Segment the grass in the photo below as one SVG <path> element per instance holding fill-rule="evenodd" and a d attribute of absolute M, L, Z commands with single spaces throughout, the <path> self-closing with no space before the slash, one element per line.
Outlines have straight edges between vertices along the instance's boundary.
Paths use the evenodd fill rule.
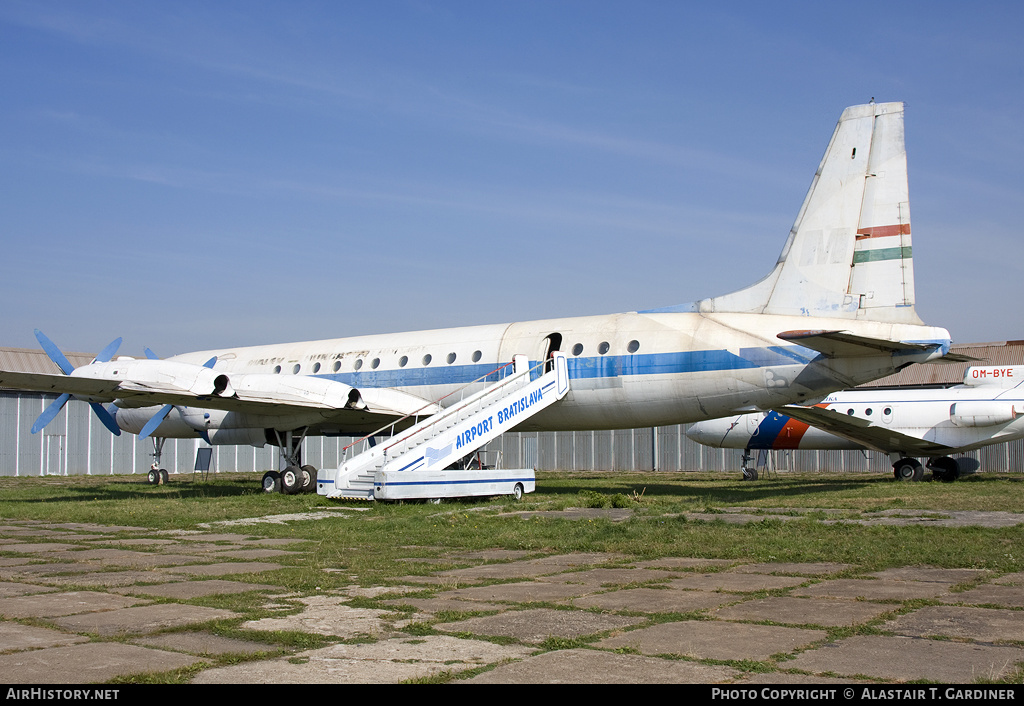
<path fill-rule="evenodd" d="M 1006 474 L 981 474 L 956 483 L 899 483 L 890 478 L 868 475 L 794 475 L 748 484 L 732 475 L 696 473 L 540 473 L 536 491 L 517 503 L 510 498 L 458 499 L 438 505 L 419 503 L 337 504 L 316 495 L 268 495 L 260 492 L 258 474 L 223 474 L 207 482 L 175 477 L 165 486 L 149 486 L 142 476 L 0 478 L 0 518 L 54 522 L 86 522 L 147 528 L 192 530 L 221 521 L 331 509 L 330 519 L 236 526 L 224 530 L 315 543 L 305 562 L 282 572 L 284 583 L 301 591 L 329 584 L 378 583 L 438 568 L 402 560 L 448 557 L 452 552 L 501 548 L 542 553 L 604 551 L 637 557 L 688 556 L 766 561 L 829 561 L 853 563 L 871 569 L 920 564 L 1022 571 L 1022 528 L 939 528 L 924 526 L 869 526 L 821 523 L 823 517 L 864 518 L 864 514 L 888 510 L 924 510 L 931 518 L 962 510 L 1015 511 L 1024 506 L 1024 478 Z M 621 522 L 599 519 L 570 521 L 551 514 L 524 520 L 513 511 L 555 511 L 570 507 L 626 507 L 634 510 L 630 519 Z M 738 525 L 724 522 L 724 510 L 738 507 L 757 514 L 772 510 L 791 517 Z M 686 513 L 706 513 L 706 520 L 687 519 Z"/>
<path fill-rule="evenodd" d="M 895 567 L 922 565 L 950 568 L 984 568 L 1002 573 L 1024 571 L 1024 527 L 1001 528 L 827 524 L 836 518 L 858 520 L 883 511 L 903 511 L 919 517 L 944 518 L 951 512 L 976 510 L 1018 512 L 1024 505 L 1024 475 L 980 474 L 956 483 L 898 483 L 890 477 L 866 475 L 788 475 L 752 483 L 740 481 L 737 474 L 677 473 L 538 473 L 537 491 L 516 503 L 511 497 L 455 500 L 436 505 L 421 503 L 334 503 L 316 495 L 266 495 L 259 487 L 260 474 L 221 474 L 205 482 L 176 476 L 165 486 L 148 486 L 144 476 L 0 478 L 0 519 L 57 523 L 92 523 L 135 527 L 134 538 L 169 530 L 204 530 L 292 540 L 303 554 L 279 559 L 285 569 L 256 575 L 232 575 L 233 580 L 277 585 L 293 594 L 308 596 L 359 586 L 409 585 L 404 577 L 479 563 L 459 555 L 498 549 L 525 552 L 525 556 L 602 551 L 629 560 L 678 556 L 772 562 L 836 562 L 856 565 L 849 575 Z M 193 598 L 191 604 L 231 610 L 244 617 L 216 622 L 213 633 L 254 639 L 238 627 L 244 621 L 298 612 L 301 604 L 285 596 L 268 605 L 260 592 Z M 339 640 L 302 633 L 260 633 L 267 641 L 267 655 L 328 645 Z M 327 519 L 217 526 L 216 522 L 329 510 Z M 396 616 L 413 617 L 413 608 L 382 603 L 397 594 L 349 600 L 351 607 L 382 608 Z M 450 613 L 404 627 L 403 634 L 421 637 L 436 634 L 432 624 L 462 619 L 474 614 Z M 195 668 L 129 677 L 123 681 L 181 682 L 193 677 Z M 765 514 L 761 521 L 735 525 L 726 521 L 735 507 L 748 514 Z M 591 509 L 593 515 L 570 521 L 557 511 L 570 507 Z M 551 640 L 541 650 L 586 646 L 587 641 Z M 229 654 L 212 659 L 219 666 L 257 658 Z M 424 597 L 453 586 L 429 585 L 405 597 Z M 602 509 L 629 508 L 629 518 L 615 522 Z M 465 676 L 445 672 L 424 681 L 444 682 Z M 647 623 L 680 619 L 680 615 L 647 615 Z M 842 637 L 842 629 L 832 629 L 829 638 Z M 98 538 L 90 543 L 99 548 L 109 543 Z M 866 634 L 877 629 L 870 625 L 857 628 Z M 474 636 L 499 642 L 510 638 Z M 538 513 L 524 519 L 519 510 Z"/>

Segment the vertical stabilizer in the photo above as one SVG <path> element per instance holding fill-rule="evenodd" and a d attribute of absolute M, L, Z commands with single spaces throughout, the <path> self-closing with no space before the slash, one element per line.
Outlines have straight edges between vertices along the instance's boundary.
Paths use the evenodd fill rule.
<path fill-rule="evenodd" d="M 702 312 L 737 312 L 861 319 L 896 323 L 921 324 L 915 311 L 907 169 L 904 136 L 904 107 L 902 103 L 866 104 L 844 110 L 774 270 L 760 282 L 734 293 L 695 302 L 695 309 Z"/>

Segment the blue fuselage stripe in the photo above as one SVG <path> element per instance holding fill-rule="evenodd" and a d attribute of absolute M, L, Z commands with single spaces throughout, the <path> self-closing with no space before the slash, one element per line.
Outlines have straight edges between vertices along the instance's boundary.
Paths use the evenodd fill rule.
<path fill-rule="evenodd" d="M 741 348 L 738 354 L 723 350 L 582 357 L 567 358 L 569 379 L 609 378 L 621 376 L 662 375 L 747 369 L 784 365 L 804 365 L 819 355 L 815 352 L 799 346 L 774 346 L 758 348 Z M 355 387 L 379 388 L 466 384 L 492 372 L 495 364 L 474 364 L 419 367 L 329 374 L 319 376 Z M 487 382 L 497 381 L 498 374 L 488 376 Z"/>

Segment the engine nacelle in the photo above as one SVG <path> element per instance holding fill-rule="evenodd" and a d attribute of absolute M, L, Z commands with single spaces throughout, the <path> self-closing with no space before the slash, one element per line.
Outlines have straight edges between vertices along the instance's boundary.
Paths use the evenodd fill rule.
<path fill-rule="evenodd" d="M 227 375 L 199 365 L 162 360 L 120 358 L 114 361 L 94 363 L 74 369 L 70 376 L 119 381 L 119 388 L 126 391 L 157 391 L 184 392 L 199 396 L 213 396 L 232 397 L 235 393 Z M 151 406 L 151 401 L 140 401 L 137 406 Z M 124 406 L 133 406 L 129 399 Z"/>
<path fill-rule="evenodd" d="M 950 408 L 950 420 L 956 427 L 983 427 L 1008 423 L 1014 420 L 1020 411 L 1013 402 L 993 400 L 980 400 L 953 403 Z"/>
<path fill-rule="evenodd" d="M 346 384 L 318 377 L 298 375 L 252 374 L 236 374 L 231 377 L 230 386 L 242 397 L 246 399 L 266 398 L 267 402 L 286 403 L 290 401 L 319 404 L 331 409 L 350 408 L 364 408 L 359 391 Z"/>

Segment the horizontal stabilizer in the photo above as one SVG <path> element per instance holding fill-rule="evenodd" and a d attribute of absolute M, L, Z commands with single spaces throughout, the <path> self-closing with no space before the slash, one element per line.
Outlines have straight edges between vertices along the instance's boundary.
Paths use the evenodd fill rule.
<path fill-rule="evenodd" d="M 876 356 L 880 353 L 920 353 L 940 349 L 939 344 L 926 344 L 895 341 L 865 337 L 839 330 L 828 331 L 824 330 L 805 330 L 801 331 L 788 331 L 777 334 L 778 338 L 819 352 L 830 357 Z"/>
<path fill-rule="evenodd" d="M 822 407 L 785 406 L 775 410 L 792 418 L 875 450 L 886 453 L 899 452 L 910 455 L 929 456 L 942 455 L 950 451 L 950 447 L 883 427 L 865 419 L 841 413 Z"/>

